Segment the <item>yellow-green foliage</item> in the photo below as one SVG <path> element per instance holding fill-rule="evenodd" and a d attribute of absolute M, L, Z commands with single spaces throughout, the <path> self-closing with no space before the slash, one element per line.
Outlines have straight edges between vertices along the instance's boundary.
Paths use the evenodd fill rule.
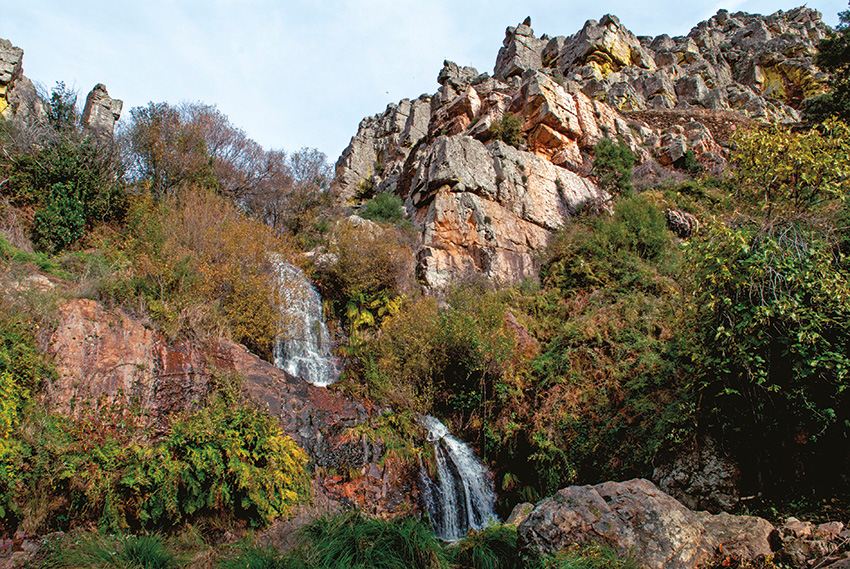
<path fill-rule="evenodd" d="M 146 198 L 140 199 L 131 213 L 129 244 L 135 274 L 130 292 L 139 296 L 152 316 L 169 335 L 230 332 L 233 337 L 266 358 L 270 356 L 280 323 L 275 255 L 290 258 L 292 249 L 286 240 L 274 234 L 268 226 L 241 213 L 233 203 L 209 190 L 198 188 L 187 188 L 159 202 Z M 128 293 L 118 288 L 118 296 Z M 131 298 L 119 298 L 125 302 L 132 302 Z M 106 288 L 104 294 L 114 293 Z"/>
<path fill-rule="evenodd" d="M 14 527 L 19 520 L 27 530 L 37 531 L 89 522 L 114 531 L 142 527 L 172 528 L 202 518 L 246 521 L 252 525 L 263 525 L 287 513 L 296 504 L 309 497 L 308 455 L 283 433 L 276 420 L 234 394 L 220 390 L 200 408 L 177 416 L 161 439 L 145 442 L 151 434 L 137 430 L 127 411 L 107 409 L 75 420 L 42 412 L 32 412 L 16 436 L 20 441 L 20 452 L 7 456 L 8 478 L 3 489 L 15 515 L 3 516 L 4 525 Z"/>
<path fill-rule="evenodd" d="M 7 300 L 0 296 L 0 518 L 6 517 L 9 504 L 8 493 L 16 475 L 15 470 L 15 461 L 21 451 L 21 446 L 15 435 L 21 422 L 24 409 L 28 401 L 38 388 L 42 380 L 50 376 L 51 370 L 43 354 L 37 349 L 34 331 L 35 324 Z"/>
<path fill-rule="evenodd" d="M 766 215 L 781 214 L 806 211 L 827 201 L 845 197 L 850 189 L 850 130 L 847 125 L 834 119 L 830 119 L 803 133 L 794 133 L 784 127 L 776 126 L 765 129 L 755 129 L 743 131 L 735 137 L 736 149 L 733 157 L 736 167 L 735 174 L 740 195 L 753 204 L 761 206 Z"/>
<path fill-rule="evenodd" d="M 323 265 L 319 270 L 318 277 L 324 298 L 331 302 L 335 313 L 344 321 L 349 332 L 353 336 L 379 325 L 382 320 L 398 310 L 400 295 L 412 287 L 413 256 L 408 238 L 399 228 L 362 225 L 356 226 L 348 222 L 340 222 L 333 232 L 328 250 L 333 262 Z"/>

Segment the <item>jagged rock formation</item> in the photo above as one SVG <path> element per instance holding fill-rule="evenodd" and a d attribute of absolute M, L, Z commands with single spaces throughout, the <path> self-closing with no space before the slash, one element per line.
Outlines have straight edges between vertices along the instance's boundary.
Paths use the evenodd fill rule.
<path fill-rule="evenodd" d="M 23 56 L 23 49 L 13 46 L 9 40 L 0 39 L 0 116 L 8 120 L 13 117 L 26 118 L 42 118 L 45 113 L 35 87 L 29 79 L 23 76 L 22 60 Z"/>
<path fill-rule="evenodd" d="M 23 75 L 22 63 L 24 51 L 5 39 L 0 39 L 0 116 L 5 119 L 17 118 L 23 120 L 44 120 L 47 115 L 44 105 L 32 81 Z M 114 125 L 118 121 L 124 102 L 109 97 L 105 85 L 97 84 L 88 95 L 81 119 L 82 124 L 99 135 L 111 137 L 114 131 Z"/>
<path fill-rule="evenodd" d="M 87 96 L 85 105 L 81 119 L 82 124 L 98 134 L 111 137 L 114 132 L 114 126 L 119 119 L 123 105 L 123 101 L 110 98 L 105 85 L 101 84 L 97 84 Z"/>
<path fill-rule="evenodd" d="M 440 286 L 471 271 L 500 282 L 515 282 L 535 274 L 534 253 L 546 244 L 554 231 L 587 201 L 603 202 L 610 197 L 590 180 L 593 147 L 603 138 L 626 143 L 642 162 L 653 160 L 666 167 L 681 165 L 689 152 L 708 170 L 722 170 L 729 153 L 725 146 L 733 130 L 751 120 L 798 121 L 801 100 L 823 90 L 826 77 L 812 63 L 817 44 L 829 32 L 818 12 L 804 7 L 764 17 L 722 10 L 684 37 L 636 37 L 611 15 L 589 22 L 572 37 L 536 38 L 528 21 L 508 29 L 492 76 L 446 61 L 438 76 L 438 92 L 387 106 L 385 113 L 364 119 L 337 163 L 334 187 L 341 201 L 353 204 L 376 193 L 393 192 L 404 198 L 410 219 L 421 236 L 417 273 L 428 287 Z M 514 149 L 496 139 L 507 112 L 519 116 L 521 141 Z"/>
<path fill-rule="evenodd" d="M 363 475 L 353 480 L 348 477 L 330 476 L 320 481 L 332 496 L 358 505 L 367 511 L 388 513 L 405 507 L 415 482 L 415 473 L 407 471 L 400 463 L 389 460 L 377 466 L 383 452 L 382 445 L 355 438 L 347 431 L 368 421 L 375 409 L 294 377 L 252 354 L 243 345 L 224 339 L 202 343 L 190 340 L 171 342 L 122 309 L 108 310 L 94 300 L 71 300 L 59 308 L 57 327 L 46 341 L 47 351 L 53 356 L 57 378 L 45 388 L 45 404 L 61 412 L 72 414 L 86 413 L 103 406 L 120 405 L 124 408 L 140 408 L 146 412 L 138 420 L 149 420 L 155 430 L 166 427 L 171 416 L 201 401 L 210 391 L 214 374 L 233 371 L 241 377 L 245 391 L 280 421 L 283 428 L 310 456 L 314 464 L 326 472 L 359 472 Z"/>

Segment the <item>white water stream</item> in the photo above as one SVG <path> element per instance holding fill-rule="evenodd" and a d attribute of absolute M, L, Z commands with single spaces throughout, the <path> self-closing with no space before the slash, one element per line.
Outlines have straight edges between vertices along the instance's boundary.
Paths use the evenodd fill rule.
<path fill-rule="evenodd" d="M 498 520 L 494 509 L 496 497 L 488 470 L 476 457 L 472 448 L 452 435 L 440 421 L 431 416 L 421 416 L 418 421 L 428 432 L 428 441 L 433 445 L 436 465 L 436 477 L 432 478 L 423 466 L 420 473 L 422 497 L 436 534 L 440 539 L 452 541 L 465 537 L 469 529 L 479 529 Z"/>
<path fill-rule="evenodd" d="M 326 386 L 336 381 L 340 372 L 338 359 L 333 355 L 329 331 L 322 318 L 322 308 L 321 297 L 306 277 L 301 269 L 282 260 L 277 262 L 281 305 L 281 327 L 284 333 L 278 338 L 274 351 L 274 362 L 277 367 L 312 384 L 319 386 Z"/>

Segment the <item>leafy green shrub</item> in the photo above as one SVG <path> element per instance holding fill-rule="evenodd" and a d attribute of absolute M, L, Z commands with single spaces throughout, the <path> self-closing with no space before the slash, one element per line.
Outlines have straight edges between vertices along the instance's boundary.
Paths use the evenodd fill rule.
<path fill-rule="evenodd" d="M 705 423 L 724 434 L 744 463 L 749 482 L 760 479 L 758 491 L 781 488 L 798 481 L 806 487 L 839 483 L 827 465 L 847 454 L 845 440 L 850 434 L 850 389 L 850 277 L 835 255 L 830 244 L 802 223 L 776 222 L 770 227 L 749 223 L 738 228 L 716 227 L 709 239 L 694 244 L 689 252 L 688 273 L 694 298 L 692 320 L 698 342 L 693 356 L 699 372 L 696 388 L 702 403 L 700 411 Z"/>
<path fill-rule="evenodd" d="M 31 531 L 70 527 L 89 520 L 112 532 L 141 527 L 172 527 L 199 519 L 243 520 L 256 527 L 279 517 L 310 494 L 309 476 L 305 469 L 308 457 L 293 441 L 284 435 L 275 419 L 223 390 L 212 396 L 202 408 L 176 417 L 163 438 L 146 444 L 138 442 L 150 435 L 135 428 L 133 416 L 124 410 L 106 408 L 75 420 L 43 412 L 31 412 L 19 430 L 21 451 L 7 460 L 8 470 L 18 475 L 6 489 L 16 510 L 27 515 L 23 525 Z"/>
<path fill-rule="evenodd" d="M 74 195 L 74 188 L 62 183 L 56 183 L 49 189 L 49 194 L 43 207 L 36 212 L 33 219 L 33 242 L 39 249 L 52 253 L 67 248 L 85 235 L 86 220 L 84 213 L 83 202 Z"/>
<path fill-rule="evenodd" d="M 518 147 L 523 142 L 522 127 L 522 117 L 512 113 L 505 113 L 502 119 L 493 123 L 490 127 L 490 132 L 493 138 L 502 141 L 511 146 Z"/>
<path fill-rule="evenodd" d="M 133 492 L 145 497 L 139 508 L 139 518 L 144 523 L 161 524 L 165 522 L 179 523 L 200 516 L 230 516 L 246 520 L 252 525 L 263 525 L 286 513 L 309 494 L 309 479 L 305 469 L 309 457 L 290 439 L 284 435 L 276 421 L 264 412 L 244 403 L 240 404 L 221 392 L 205 407 L 183 419 L 175 421 L 167 438 L 160 444 L 147 449 L 137 449 L 138 467 L 128 473 L 136 482 L 128 485 Z"/>
<path fill-rule="evenodd" d="M 850 181 L 846 174 L 850 166 L 850 127 L 834 119 L 829 119 L 804 133 L 796 133 L 778 125 L 768 129 L 739 130 L 734 139 L 736 149 L 733 155 L 738 192 L 743 201 L 759 208 L 767 220 L 776 215 L 785 215 L 814 211 L 829 202 L 845 198 L 850 192 Z"/>
<path fill-rule="evenodd" d="M 631 175 L 637 158 L 634 154 L 622 140 L 616 144 L 605 137 L 594 147 L 593 173 L 599 186 L 607 191 L 614 193 L 626 194 L 632 192 Z"/>
<path fill-rule="evenodd" d="M 388 193 L 382 193 L 371 199 L 363 205 L 359 212 L 360 217 L 376 221 L 394 224 L 402 220 L 404 216 L 403 204 L 401 199 L 394 194 Z"/>

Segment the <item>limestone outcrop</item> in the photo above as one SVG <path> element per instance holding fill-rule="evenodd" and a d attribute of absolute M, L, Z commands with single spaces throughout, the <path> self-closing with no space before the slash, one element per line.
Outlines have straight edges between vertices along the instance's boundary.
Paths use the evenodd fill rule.
<path fill-rule="evenodd" d="M 97 84 L 87 96 L 85 106 L 81 118 L 81 123 L 99 135 L 111 137 L 113 135 L 115 125 L 119 119 L 123 105 L 123 101 L 110 98 L 105 85 L 101 84 Z"/>
<path fill-rule="evenodd" d="M 572 37 L 535 37 L 529 20 L 508 29 L 492 75 L 446 61 L 438 76 L 438 92 L 389 105 L 384 113 L 364 119 L 336 166 L 334 189 L 342 203 L 355 206 L 378 193 L 393 192 L 405 201 L 408 217 L 419 234 L 418 273 L 426 287 L 440 287 L 471 271 L 501 282 L 515 282 L 535 275 L 534 253 L 544 247 L 557 229 L 587 202 L 604 203 L 610 197 L 593 183 L 592 158 L 595 145 L 604 139 L 627 145 L 642 163 L 653 161 L 668 169 L 697 165 L 713 173 L 724 170 L 729 154 L 729 138 L 736 129 L 754 120 L 790 122 L 799 120 L 801 100 L 824 90 L 826 76 L 813 65 L 817 43 L 830 31 L 817 12 L 804 7 L 767 16 L 721 11 L 683 37 L 637 37 L 612 15 L 589 21 Z M 676 229 L 684 238 L 696 229 L 695 220 L 675 218 Z"/>
<path fill-rule="evenodd" d="M 15 46 L 8 40 L 0 38 L 0 116 L 9 119 L 16 116 L 20 118 L 40 118 L 44 116 L 44 110 L 35 87 L 31 81 L 23 75 L 22 61 L 24 50 Z"/>

